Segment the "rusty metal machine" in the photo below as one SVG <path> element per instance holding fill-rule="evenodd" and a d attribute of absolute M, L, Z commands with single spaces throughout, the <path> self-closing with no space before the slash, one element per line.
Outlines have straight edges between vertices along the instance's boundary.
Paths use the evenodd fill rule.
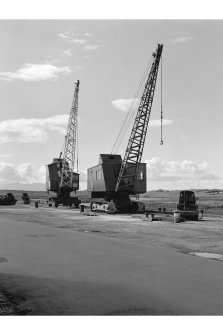
<path fill-rule="evenodd" d="M 17 201 L 17 200 L 12 193 L 8 193 L 5 195 L 0 196 L 0 205 L 15 205 Z"/>
<path fill-rule="evenodd" d="M 59 158 L 54 158 L 52 163 L 46 166 L 46 188 L 49 196 L 48 201 L 49 206 L 53 206 L 58 207 L 58 205 L 70 206 L 74 205 L 75 207 L 79 207 L 80 201 L 76 195 L 76 192 L 79 188 L 78 160 L 76 156 L 77 146 L 77 128 L 78 106 L 79 79 L 75 85 L 74 95 L 66 133 L 63 154 L 61 151 Z M 77 172 L 74 172 L 75 159 L 76 157 L 77 163 Z M 51 192 L 54 192 L 54 195 L 51 195 Z"/>
<path fill-rule="evenodd" d="M 179 201 L 177 205 L 177 211 L 180 212 L 180 215 L 183 219 L 188 220 L 194 220 L 194 221 L 198 220 L 199 215 L 198 206 L 196 203 L 196 198 L 194 192 L 190 190 L 185 190 L 180 192 Z"/>
<path fill-rule="evenodd" d="M 25 205 L 26 204 L 30 204 L 31 201 L 29 196 L 28 193 L 24 192 L 22 195 L 22 199 Z"/>
<path fill-rule="evenodd" d="M 137 106 L 133 106 L 137 111 L 133 126 L 123 160 L 120 155 L 114 154 L 101 154 L 99 158 L 99 164 L 88 169 L 88 181 L 87 188 L 93 201 L 91 207 L 93 211 L 107 211 L 111 213 L 120 212 L 144 212 L 144 204 L 138 201 L 131 201 L 130 196 L 137 196 L 146 192 L 146 163 L 141 163 L 143 151 L 153 100 L 158 72 L 160 62 L 162 53 L 163 45 L 158 44 L 156 51 L 152 55 L 151 60 L 147 69 L 145 86 L 142 86 L 142 92 L 141 99 L 135 99 Z M 115 142 L 119 143 L 120 139 Z"/>

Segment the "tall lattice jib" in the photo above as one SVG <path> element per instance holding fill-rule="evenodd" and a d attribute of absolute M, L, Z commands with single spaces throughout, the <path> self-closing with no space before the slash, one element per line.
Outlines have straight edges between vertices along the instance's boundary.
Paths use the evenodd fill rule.
<path fill-rule="evenodd" d="M 70 114 L 67 128 L 67 132 L 65 137 L 65 141 L 63 158 L 62 167 L 61 178 L 61 182 L 60 186 L 66 188 L 72 188 L 73 173 L 75 161 L 75 157 L 77 138 L 77 128 L 78 106 L 78 101 L 79 83 L 79 79 L 75 85 L 75 88 L 73 100 Z"/>
<path fill-rule="evenodd" d="M 140 102 L 136 117 L 134 123 L 129 140 L 125 154 L 119 174 L 116 186 L 116 191 L 123 191 L 133 189 L 134 185 L 136 182 L 139 168 L 143 152 L 144 145 L 152 106 L 156 83 L 157 75 L 163 47 L 163 45 L 159 44 L 156 50 L 153 54 L 153 61 L 151 67 Z"/>

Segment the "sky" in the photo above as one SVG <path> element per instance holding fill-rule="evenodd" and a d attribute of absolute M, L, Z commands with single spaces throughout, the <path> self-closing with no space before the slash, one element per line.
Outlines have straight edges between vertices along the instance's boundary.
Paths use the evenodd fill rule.
<path fill-rule="evenodd" d="M 161 74 L 159 70 L 155 93 L 142 161 L 147 163 L 147 189 L 223 188 L 223 159 L 221 155 L 221 145 L 223 141 L 222 125 L 223 51 L 222 38 L 223 20 L 90 20 L 17 20 L 0 20 L 0 41 L 1 45 L 0 66 L 0 189 L 12 183 L 45 183 L 45 166 L 61 153 L 76 80 L 80 80 L 79 102 L 78 145 L 79 170 L 81 180 L 80 189 L 86 189 L 86 172 L 88 168 L 97 165 L 100 153 L 110 153 L 147 65 L 158 43 L 164 44 L 162 59 L 163 138 L 164 144 L 160 146 Z M 118 153 L 124 156 L 131 127 Z"/>

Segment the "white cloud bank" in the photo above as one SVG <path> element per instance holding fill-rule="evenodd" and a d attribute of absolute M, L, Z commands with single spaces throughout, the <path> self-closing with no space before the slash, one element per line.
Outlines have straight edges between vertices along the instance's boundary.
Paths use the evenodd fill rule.
<path fill-rule="evenodd" d="M 61 115 L 56 115 L 48 118 L 36 119 L 38 118 L 28 119 L 20 119 L 8 120 L 0 122 L 0 140 L 1 144 L 9 142 L 29 143 L 40 142 L 38 143 L 45 142 L 50 132 L 57 132 L 60 134 L 65 135 L 68 119 L 69 115 L 65 114 Z"/>
<path fill-rule="evenodd" d="M 24 66 L 17 70 L 13 72 L 0 72 L 0 80 L 10 81 L 17 80 L 22 80 L 27 82 L 32 81 L 38 81 L 56 79 L 61 75 L 66 75 L 72 72 L 71 68 L 69 66 L 59 67 L 55 65 L 49 63 L 41 64 L 34 64 L 28 63 L 24 65 Z"/>
<path fill-rule="evenodd" d="M 119 110 L 125 113 L 127 113 L 129 110 L 132 104 L 134 104 L 134 105 L 139 103 L 139 99 L 116 99 L 111 102 L 114 107 Z"/>
<path fill-rule="evenodd" d="M 178 37 L 171 40 L 171 42 L 175 44 L 180 43 L 185 43 L 193 39 L 193 37 L 191 36 L 181 36 L 183 37 Z"/>
<path fill-rule="evenodd" d="M 72 49 L 70 48 L 65 50 L 64 49 L 62 56 L 66 56 L 71 57 L 72 55 Z"/>
<path fill-rule="evenodd" d="M 134 106 L 138 107 L 139 103 L 139 99 L 116 99 L 118 100 L 114 100 L 111 102 L 114 107 L 122 112 L 127 113 L 130 109 L 130 107 L 134 105 Z M 159 120 L 150 120 L 149 125 L 152 126 L 157 127 L 155 126 L 160 126 L 161 120 L 160 122 L 160 118 Z M 169 125 L 173 123 L 174 122 L 173 120 L 163 119 L 163 125 Z"/>
<path fill-rule="evenodd" d="M 88 51 L 90 51 L 95 50 L 99 48 L 99 45 L 93 42 L 93 36 L 91 33 L 87 32 L 83 34 L 82 35 L 77 33 L 77 31 L 73 28 L 71 28 L 61 34 L 60 32 L 58 36 L 65 41 L 70 43 L 76 46 L 83 47 L 83 50 Z"/>
<path fill-rule="evenodd" d="M 96 50 L 100 47 L 96 44 L 86 44 L 83 49 L 87 51 Z"/>
<path fill-rule="evenodd" d="M 43 184 L 43 190 L 45 190 L 46 176 L 46 165 L 36 166 L 29 163 L 24 163 L 17 166 L 10 163 L 0 162 L 0 188 L 3 189 L 5 185 L 10 186 L 10 184 L 14 184 L 21 185 L 20 189 L 24 186 L 22 185 L 39 183 Z M 79 171 L 80 175 L 80 190 L 86 190 L 87 184 L 86 182 L 87 178 L 86 170 L 84 171 Z M 39 185 L 33 185 L 33 190 L 39 189 Z"/>
<path fill-rule="evenodd" d="M 64 40 L 71 43 L 75 45 L 83 45 L 89 41 L 85 38 L 78 38 L 75 30 L 71 28 L 66 31 L 67 32 L 61 33 L 60 32 L 58 36 Z M 87 36 L 89 35 L 84 34 L 85 37 L 89 37 L 91 36 Z"/>
<path fill-rule="evenodd" d="M 173 36 L 171 40 L 170 41 L 171 43 L 176 44 L 182 43 L 186 43 L 194 39 L 193 35 L 192 37 L 188 32 L 176 32 L 178 33 L 173 33 L 169 35 Z"/>
<path fill-rule="evenodd" d="M 199 163 L 187 160 L 181 161 L 163 161 L 158 157 L 154 157 L 151 159 L 146 161 L 147 165 L 147 181 L 148 189 L 169 189 L 202 188 L 223 188 L 223 175 L 215 175 L 209 172 L 208 164 L 205 162 Z"/>
<path fill-rule="evenodd" d="M 45 183 L 46 169 L 44 165 L 40 166 L 41 167 L 34 166 L 30 163 L 24 163 L 17 166 L 15 166 L 12 164 L 8 163 L 0 162 L 0 180 L 1 186 L 4 186 L 4 184 L 13 183 Z"/>
<path fill-rule="evenodd" d="M 186 189 L 202 189 L 223 188 L 223 173 L 219 175 L 215 175 L 209 172 L 208 164 L 205 162 L 199 163 L 187 160 L 181 161 L 166 161 L 162 160 L 158 157 L 154 157 L 147 161 L 147 190 L 165 189 L 169 190 Z M 0 187 L 4 189 L 4 185 L 14 183 L 25 183 L 29 184 L 36 183 L 41 183 L 45 184 L 46 173 L 45 172 L 45 165 L 39 166 L 35 166 L 30 163 L 25 163 L 15 166 L 9 163 L 0 162 Z M 80 190 L 85 190 L 87 186 L 86 170 L 78 172 L 80 173 Z"/>

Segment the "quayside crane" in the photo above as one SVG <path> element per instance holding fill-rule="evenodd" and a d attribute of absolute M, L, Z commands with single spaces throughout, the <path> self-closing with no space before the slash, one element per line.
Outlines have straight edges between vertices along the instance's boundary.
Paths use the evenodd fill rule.
<path fill-rule="evenodd" d="M 139 101 L 137 112 L 123 160 L 121 155 L 113 154 L 100 154 L 99 159 L 99 164 L 93 167 L 88 169 L 88 183 L 87 187 L 91 198 L 94 199 L 91 206 L 93 211 L 126 212 L 139 212 L 144 211 L 144 204 L 136 201 L 131 201 L 130 196 L 142 194 L 147 191 L 146 184 L 146 163 L 141 163 L 142 155 L 150 117 L 156 84 L 157 76 L 162 53 L 163 45 L 159 43 L 156 50 L 152 55 L 151 61 L 143 92 Z M 161 105 L 161 125 L 162 123 L 162 103 Z M 161 144 L 163 144 L 162 137 Z"/>
<path fill-rule="evenodd" d="M 78 102 L 79 84 L 79 80 L 75 83 L 75 87 L 71 110 L 69 117 L 65 139 L 64 147 L 63 152 L 60 153 L 59 158 L 54 158 L 52 163 L 46 166 L 46 188 L 49 195 L 49 201 L 48 199 L 49 206 L 53 206 L 58 207 L 59 204 L 67 206 L 72 206 L 79 207 L 80 201 L 76 195 L 76 192 L 79 188 L 78 158 L 77 155 L 77 144 L 78 110 Z M 77 162 L 77 172 L 74 172 L 75 158 Z M 50 196 L 50 192 L 54 192 L 55 196 Z M 72 191 L 75 195 L 73 196 L 71 195 Z"/>

